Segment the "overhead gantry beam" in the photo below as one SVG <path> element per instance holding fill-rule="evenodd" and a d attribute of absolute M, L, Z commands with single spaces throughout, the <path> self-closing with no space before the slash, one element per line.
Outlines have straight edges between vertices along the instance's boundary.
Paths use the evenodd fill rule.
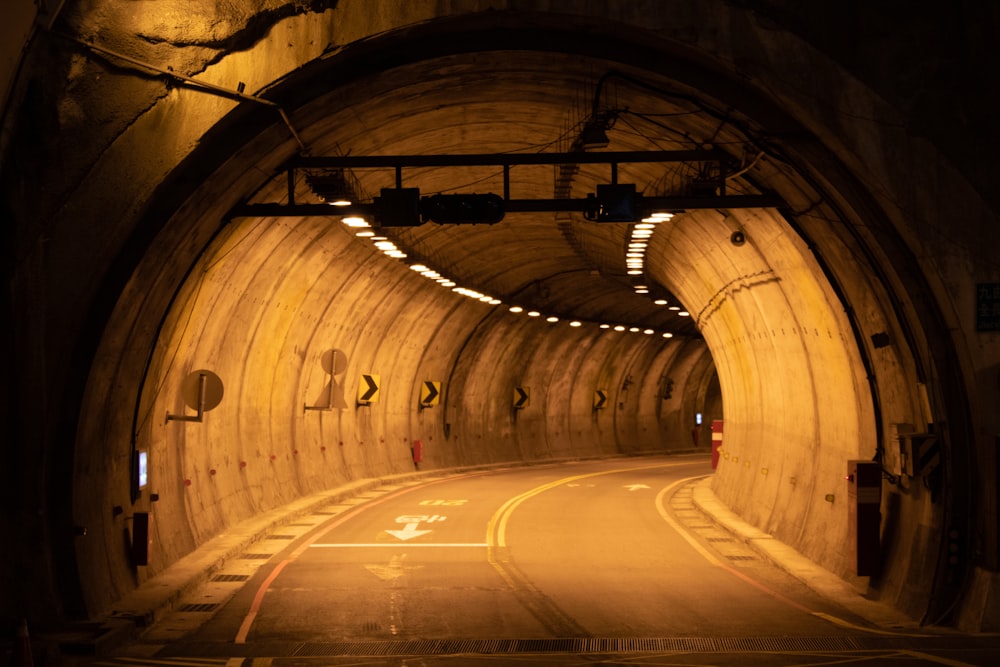
<path fill-rule="evenodd" d="M 510 167 L 524 165 L 606 164 L 610 167 L 609 184 L 618 185 L 618 165 L 626 163 L 689 163 L 716 164 L 718 177 L 708 183 L 715 186 L 711 192 L 701 195 L 641 196 L 641 206 L 646 210 L 676 211 L 717 208 L 758 208 L 783 206 L 784 202 L 773 194 L 726 195 L 726 176 L 730 169 L 738 166 L 730 154 L 717 149 L 700 150 L 623 152 L 583 152 L 516 154 L 456 154 L 360 156 L 296 156 L 282 169 L 287 172 L 288 190 L 286 202 L 241 203 L 230 211 L 230 217 L 332 216 L 351 215 L 373 216 L 377 214 L 378 203 L 359 203 L 333 208 L 328 204 L 300 204 L 295 201 L 296 171 L 330 170 L 393 169 L 396 189 L 403 189 L 403 168 L 444 168 L 486 166 L 503 167 L 503 211 L 508 212 L 593 212 L 596 197 L 549 199 L 512 199 L 510 193 Z"/>

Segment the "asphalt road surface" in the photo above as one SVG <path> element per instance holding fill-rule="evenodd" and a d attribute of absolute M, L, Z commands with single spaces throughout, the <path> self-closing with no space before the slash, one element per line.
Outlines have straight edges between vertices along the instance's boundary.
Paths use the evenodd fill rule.
<path fill-rule="evenodd" d="M 692 503 L 691 484 L 711 472 L 708 457 L 700 455 L 592 461 L 474 472 L 380 488 L 348 502 L 333 505 L 261 539 L 191 600 L 116 655 L 93 660 L 93 665 L 216 665 L 228 667 L 285 667 L 327 665 L 552 665 L 631 664 L 654 665 L 929 665 L 1000 664 L 1000 643 L 996 637 L 962 637 L 948 632 L 877 627 L 819 596 L 715 524 Z"/>

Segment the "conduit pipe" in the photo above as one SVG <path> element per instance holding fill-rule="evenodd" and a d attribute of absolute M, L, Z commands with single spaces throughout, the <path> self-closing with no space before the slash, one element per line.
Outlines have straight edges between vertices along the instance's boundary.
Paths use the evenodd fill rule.
<path fill-rule="evenodd" d="M 271 107 L 277 110 L 283 121 L 303 153 L 308 151 L 300 136 L 293 127 L 289 118 L 283 108 L 275 102 L 253 95 L 249 95 L 239 90 L 233 90 L 219 85 L 201 81 L 192 77 L 178 73 L 168 68 L 163 68 L 86 41 L 77 37 L 53 31 L 55 35 L 79 44 L 91 51 L 97 52 L 158 73 L 180 82 L 189 84 L 197 90 L 217 95 L 231 99 L 248 101 Z"/>

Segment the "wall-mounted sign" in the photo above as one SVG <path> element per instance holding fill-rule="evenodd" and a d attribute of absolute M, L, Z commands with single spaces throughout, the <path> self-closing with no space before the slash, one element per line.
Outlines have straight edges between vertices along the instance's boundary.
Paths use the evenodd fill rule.
<path fill-rule="evenodd" d="M 358 403 L 362 405 L 367 405 L 373 403 L 378 402 L 380 385 L 380 375 L 361 374 L 358 389 Z"/>
<path fill-rule="evenodd" d="M 527 407 L 530 403 L 530 388 L 526 387 L 517 387 L 514 389 L 513 400 L 513 407 L 516 409 L 522 409 Z"/>
<path fill-rule="evenodd" d="M 606 408 L 607 402 L 607 394 L 605 390 L 600 389 L 595 391 L 594 395 L 593 404 L 593 409 L 597 410 Z"/>
<path fill-rule="evenodd" d="M 431 407 L 439 403 L 441 388 L 441 382 L 429 381 L 424 381 L 421 386 L 420 395 L 420 405 L 422 408 Z"/>
<path fill-rule="evenodd" d="M 1000 331 L 1000 283 L 983 283 L 977 284 L 976 303 L 976 331 Z"/>
<path fill-rule="evenodd" d="M 203 369 L 192 372 L 183 379 L 181 386 L 181 394 L 185 403 L 191 408 L 197 411 L 197 415 L 175 414 L 167 413 L 166 421 L 181 421 L 202 422 L 204 413 L 217 407 L 223 398 L 224 390 L 223 384 L 218 375 L 208 370 Z"/>
<path fill-rule="evenodd" d="M 335 376 L 344 372 L 347 366 L 347 357 L 340 349 L 331 349 L 324 352 L 321 358 L 321 366 L 329 376 L 329 382 L 320 398 L 315 401 L 313 405 L 308 404 L 304 405 L 304 411 L 325 411 L 348 408 L 342 387 L 337 381 Z"/>

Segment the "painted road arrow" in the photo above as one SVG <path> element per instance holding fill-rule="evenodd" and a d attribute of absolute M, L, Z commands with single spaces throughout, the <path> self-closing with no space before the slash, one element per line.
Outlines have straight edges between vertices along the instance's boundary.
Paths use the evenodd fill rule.
<path fill-rule="evenodd" d="M 358 401 L 364 403 L 377 402 L 378 399 L 380 376 L 375 375 L 362 374 L 358 392 Z"/>
<path fill-rule="evenodd" d="M 433 532 L 432 530 L 417 530 L 418 523 L 407 523 L 402 530 L 386 530 L 384 531 L 394 536 L 403 541 L 404 541 Z"/>
<path fill-rule="evenodd" d="M 634 484 L 630 485 L 623 486 L 631 492 L 633 492 L 639 489 L 649 489 L 650 487 L 644 484 Z"/>
<path fill-rule="evenodd" d="M 383 581 L 392 581 L 406 574 L 406 570 L 415 569 L 412 567 L 404 567 L 405 554 L 397 554 L 392 557 L 387 565 L 369 564 L 364 566 L 367 570 Z"/>

